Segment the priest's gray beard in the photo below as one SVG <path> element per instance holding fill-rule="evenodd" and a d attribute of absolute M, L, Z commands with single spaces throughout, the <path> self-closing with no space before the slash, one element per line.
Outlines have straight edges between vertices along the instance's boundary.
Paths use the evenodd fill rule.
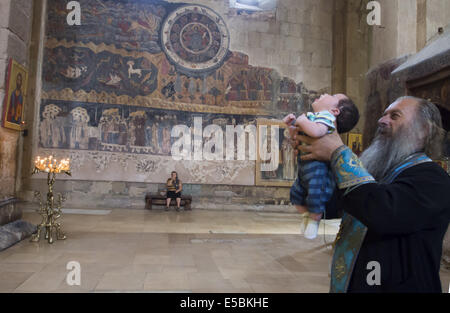
<path fill-rule="evenodd" d="M 378 128 L 375 138 L 370 146 L 362 154 L 360 158 L 364 166 L 373 177 L 378 181 L 385 177 L 388 174 L 398 165 L 409 156 L 419 151 L 420 142 L 424 142 L 420 135 L 424 131 L 420 129 L 416 129 L 419 123 L 412 123 L 411 125 L 400 127 L 394 136 L 389 129 Z"/>

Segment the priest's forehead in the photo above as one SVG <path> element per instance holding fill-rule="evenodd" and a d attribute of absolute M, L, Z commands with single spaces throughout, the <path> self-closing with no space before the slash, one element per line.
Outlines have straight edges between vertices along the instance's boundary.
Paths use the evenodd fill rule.
<path fill-rule="evenodd" d="M 412 98 L 399 98 L 394 102 L 385 110 L 384 114 L 395 113 L 393 112 L 399 113 L 403 115 L 412 116 L 416 113 L 418 104 L 416 99 Z"/>

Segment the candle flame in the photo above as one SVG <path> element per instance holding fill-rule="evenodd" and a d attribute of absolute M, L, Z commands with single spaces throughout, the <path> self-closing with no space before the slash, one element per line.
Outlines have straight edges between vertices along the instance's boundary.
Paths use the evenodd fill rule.
<path fill-rule="evenodd" d="M 54 173 L 69 172 L 70 170 L 70 159 L 62 159 L 58 161 L 57 159 L 52 156 L 46 157 L 42 159 L 39 155 L 36 159 L 35 162 L 35 168 L 39 171 L 45 172 L 48 173 Z"/>

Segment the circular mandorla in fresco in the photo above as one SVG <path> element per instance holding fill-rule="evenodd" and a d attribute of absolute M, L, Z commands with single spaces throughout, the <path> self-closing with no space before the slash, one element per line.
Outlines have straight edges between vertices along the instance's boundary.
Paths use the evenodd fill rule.
<path fill-rule="evenodd" d="M 227 27 L 222 17 L 211 9 L 202 5 L 187 5 L 179 8 L 170 13 L 166 19 L 162 27 L 161 32 L 162 43 L 163 49 L 170 61 L 174 63 L 179 71 L 192 73 L 195 72 L 205 72 L 216 68 L 222 64 L 229 50 L 230 37 Z"/>

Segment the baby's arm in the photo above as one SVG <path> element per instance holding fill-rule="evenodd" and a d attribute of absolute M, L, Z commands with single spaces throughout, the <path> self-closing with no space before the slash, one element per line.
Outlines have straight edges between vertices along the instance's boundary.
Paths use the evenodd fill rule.
<path fill-rule="evenodd" d="M 284 118 L 283 121 L 287 126 L 291 126 L 294 121 L 296 120 L 296 116 L 294 114 L 290 114 Z"/>
<path fill-rule="evenodd" d="M 303 132 L 310 137 L 317 138 L 319 138 L 325 136 L 328 132 L 328 126 L 325 125 L 321 123 L 313 122 L 308 119 L 305 114 L 302 114 L 297 120 L 295 125 L 296 125 L 300 126 Z"/>
<path fill-rule="evenodd" d="M 288 127 L 289 134 L 290 138 L 293 138 L 298 132 L 298 130 L 296 126 L 294 126 L 294 122 L 296 121 L 296 117 L 294 114 L 290 114 L 284 118 L 283 117 L 283 121 Z"/>

